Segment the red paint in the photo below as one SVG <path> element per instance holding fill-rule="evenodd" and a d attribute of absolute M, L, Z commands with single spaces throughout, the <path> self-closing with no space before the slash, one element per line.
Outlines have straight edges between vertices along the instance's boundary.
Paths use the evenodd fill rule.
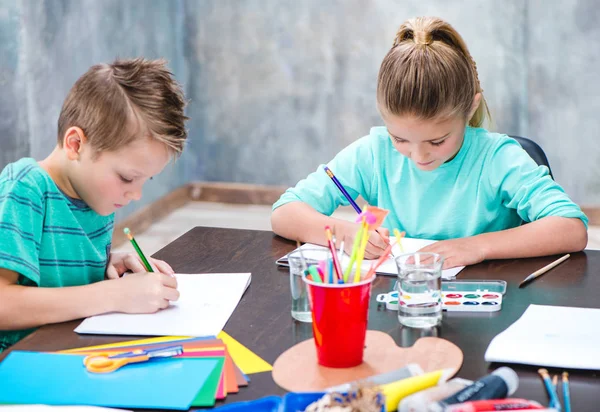
<path fill-rule="evenodd" d="M 446 296 L 444 297 L 451 299 L 458 299 L 462 297 L 462 295 L 460 294 L 446 294 Z"/>
<path fill-rule="evenodd" d="M 482 296 L 485 299 L 494 299 L 498 298 L 498 295 L 490 294 L 486 294 Z"/>

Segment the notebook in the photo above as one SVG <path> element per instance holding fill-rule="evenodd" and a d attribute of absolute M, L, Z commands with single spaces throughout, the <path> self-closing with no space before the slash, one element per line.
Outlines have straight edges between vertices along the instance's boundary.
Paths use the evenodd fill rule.
<path fill-rule="evenodd" d="M 600 370 L 600 351 L 598 351 L 598 342 L 600 342 L 600 331 L 596 325 L 600 325 L 600 309 L 537 305 L 531 304 L 519 319 L 492 340 L 485 354 L 485 360 L 489 362 L 515 363 L 551 367 Z"/>
<path fill-rule="evenodd" d="M 12 351 L 0 365 L 0 404 L 86 405 L 131 408 L 178 409 L 184 410 L 189 408 L 211 373 L 217 365 L 217 360 L 209 359 L 155 359 L 149 362 L 131 364 L 110 373 L 98 374 L 88 372 L 83 365 L 84 356 L 52 353 Z"/>
<path fill-rule="evenodd" d="M 401 250 L 399 245 L 395 245 L 392 250 L 392 254 L 397 256 L 403 253 L 413 253 L 437 241 L 431 240 L 408 238 L 403 238 L 402 241 L 403 252 Z M 398 273 L 396 265 L 392 257 L 390 257 L 378 267 L 376 273 L 382 275 L 398 276 Z M 464 266 L 442 270 L 442 279 L 454 279 Z M 321 246 L 307 243 L 301 246 L 301 249 L 306 250 L 312 248 L 327 250 L 328 248 Z M 364 260 L 361 265 L 361 270 L 368 271 L 370 267 L 376 260 Z M 276 261 L 277 265 L 288 266 L 287 254 Z M 345 252 L 342 261 L 342 267 L 349 263 L 350 258 Z M 390 240 L 393 244 L 395 241 L 395 237 L 391 235 Z M 305 257 L 310 259 L 310 253 L 306 253 Z"/>
<path fill-rule="evenodd" d="M 74 331 L 81 334 L 139 335 L 182 336 L 216 336 L 224 327 L 251 281 L 251 273 L 217 273 L 196 275 L 184 274 L 176 274 L 180 296 L 179 300 L 171 303 L 169 307 L 152 314 L 134 314 L 112 313 L 95 316 L 85 319 Z"/>

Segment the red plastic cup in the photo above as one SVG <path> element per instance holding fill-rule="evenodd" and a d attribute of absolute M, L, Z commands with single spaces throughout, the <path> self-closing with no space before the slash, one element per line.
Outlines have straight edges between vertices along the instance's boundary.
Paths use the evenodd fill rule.
<path fill-rule="evenodd" d="M 357 283 L 337 284 L 317 283 L 304 277 L 308 290 L 309 300 L 311 308 L 313 333 L 319 365 L 335 368 L 348 368 L 362 364 L 368 319 L 368 311 L 371 292 L 371 285 L 376 276 L 372 276 Z"/>

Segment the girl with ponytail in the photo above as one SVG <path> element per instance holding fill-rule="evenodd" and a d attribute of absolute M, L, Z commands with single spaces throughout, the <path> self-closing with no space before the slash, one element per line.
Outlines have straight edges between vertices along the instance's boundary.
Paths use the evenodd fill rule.
<path fill-rule="evenodd" d="M 444 268 L 475 264 L 487 259 L 518 258 L 557 254 L 582 250 L 587 245 L 587 217 L 550 176 L 547 167 L 537 165 L 515 140 L 503 134 L 493 133 L 482 127 L 490 115 L 479 79 L 476 65 L 463 39 L 450 24 L 438 18 L 422 17 L 409 20 L 401 25 L 379 71 L 376 101 L 384 126 L 372 128 L 369 134 L 346 147 L 327 165 L 354 199 L 360 195 L 367 203 L 389 210 L 383 229 L 371 234 L 365 257 L 375 258 L 382 254 L 389 241 L 388 230 L 395 228 L 406 231 L 407 237 L 440 240 L 422 250 L 441 254 L 445 259 Z M 330 217 L 336 208 L 349 203 L 321 167 L 285 192 L 273 206 L 272 225 L 274 232 L 286 238 L 326 245 L 323 226 L 336 227 L 337 238 L 346 237 L 345 245 L 351 248 L 358 224 Z"/>

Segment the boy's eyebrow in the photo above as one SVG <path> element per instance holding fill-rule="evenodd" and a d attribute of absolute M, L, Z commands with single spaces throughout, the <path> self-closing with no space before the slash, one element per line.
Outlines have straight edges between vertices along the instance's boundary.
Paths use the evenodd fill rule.
<path fill-rule="evenodd" d="M 423 141 L 425 142 L 431 142 L 443 139 L 450 135 L 450 132 L 448 132 L 448 133 L 441 137 L 427 140 Z M 407 140 L 403 138 L 398 136 L 393 135 L 388 129 L 388 132 L 392 137 L 398 139 L 405 140 Z"/>

